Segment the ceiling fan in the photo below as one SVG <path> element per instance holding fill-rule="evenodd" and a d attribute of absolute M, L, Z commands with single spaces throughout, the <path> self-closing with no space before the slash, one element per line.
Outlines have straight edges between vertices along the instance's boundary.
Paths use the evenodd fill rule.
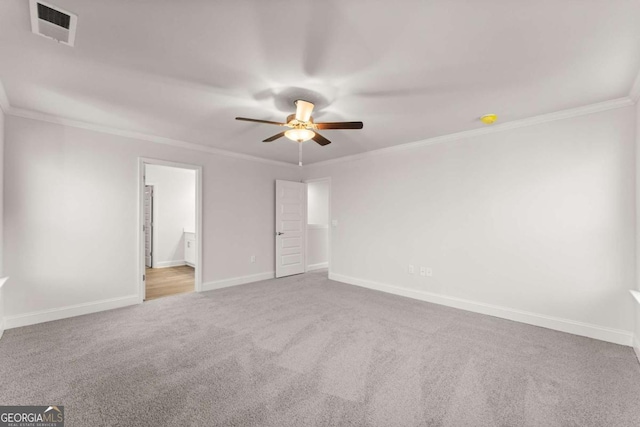
<path fill-rule="evenodd" d="M 363 129 L 363 122 L 358 121 L 350 122 L 335 122 L 315 123 L 311 115 L 314 107 L 313 103 L 302 100 L 295 100 L 296 113 L 288 116 L 285 123 L 240 117 L 236 117 L 237 120 L 268 124 L 289 127 L 290 129 L 267 138 L 262 142 L 272 142 L 284 136 L 291 140 L 301 143 L 308 140 L 313 140 L 322 146 L 332 143 L 316 131 L 319 130 L 354 129 Z"/>

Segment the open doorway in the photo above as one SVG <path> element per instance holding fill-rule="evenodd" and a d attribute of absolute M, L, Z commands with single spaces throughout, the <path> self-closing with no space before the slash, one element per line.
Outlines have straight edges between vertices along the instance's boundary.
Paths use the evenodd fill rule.
<path fill-rule="evenodd" d="M 150 159 L 140 159 L 140 174 L 141 201 L 140 208 L 141 229 L 140 262 L 142 282 L 140 288 L 141 301 L 155 299 L 178 294 L 199 291 L 201 280 L 200 270 L 201 248 L 200 240 L 201 220 L 201 167 Z"/>
<path fill-rule="evenodd" d="M 330 202 L 331 182 L 329 178 L 307 180 L 307 220 L 306 229 L 307 237 L 306 241 L 307 249 L 307 259 L 306 271 L 310 271 L 319 270 L 323 272 L 327 272 L 330 266 Z"/>

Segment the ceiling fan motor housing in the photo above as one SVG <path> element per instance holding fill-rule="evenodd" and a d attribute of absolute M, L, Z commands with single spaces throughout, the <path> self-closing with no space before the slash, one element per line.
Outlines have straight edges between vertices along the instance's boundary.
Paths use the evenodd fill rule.
<path fill-rule="evenodd" d="M 308 121 L 309 122 L 298 122 L 295 114 L 291 114 L 287 116 L 286 123 L 294 125 L 299 123 L 302 124 L 313 124 L 313 119 L 311 116 Z M 293 121 L 297 121 L 293 123 L 292 124 Z M 312 126 L 308 126 L 306 127 L 310 127 Z"/>

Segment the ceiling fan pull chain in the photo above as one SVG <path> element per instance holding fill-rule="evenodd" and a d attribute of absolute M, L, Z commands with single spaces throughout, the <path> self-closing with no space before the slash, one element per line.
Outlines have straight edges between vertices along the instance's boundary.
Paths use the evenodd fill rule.
<path fill-rule="evenodd" d="M 302 164 L 302 143 L 298 143 L 299 149 L 299 165 L 301 168 Z"/>

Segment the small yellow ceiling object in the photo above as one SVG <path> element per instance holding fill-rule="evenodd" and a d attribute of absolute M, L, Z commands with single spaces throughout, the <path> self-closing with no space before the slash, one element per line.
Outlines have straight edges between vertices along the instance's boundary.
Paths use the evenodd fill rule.
<path fill-rule="evenodd" d="M 479 118 L 485 124 L 489 125 L 494 123 L 498 118 L 499 117 L 495 114 L 486 114 Z"/>

